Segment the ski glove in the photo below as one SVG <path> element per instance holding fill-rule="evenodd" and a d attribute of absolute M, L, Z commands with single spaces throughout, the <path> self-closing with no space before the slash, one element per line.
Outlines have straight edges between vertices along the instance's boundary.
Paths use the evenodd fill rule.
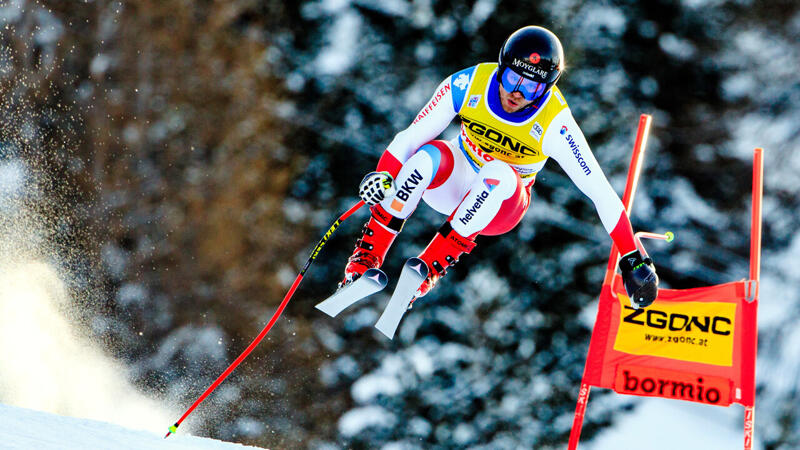
<path fill-rule="evenodd" d="M 371 172 L 366 175 L 360 183 L 359 192 L 359 196 L 367 205 L 372 206 L 380 202 L 386 198 L 395 194 L 396 190 L 393 178 L 388 172 Z"/>
<path fill-rule="evenodd" d="M 621 272 L 624 286 L 627 293 L 631 301 L 633 308 L 646 307 L 652 304 L 657 297 L 659 280 L 652 262 L 650 258 L 642 258 L 640 251 L 636 250 L 623 256 L 619 262 L 619 268 Z"/>

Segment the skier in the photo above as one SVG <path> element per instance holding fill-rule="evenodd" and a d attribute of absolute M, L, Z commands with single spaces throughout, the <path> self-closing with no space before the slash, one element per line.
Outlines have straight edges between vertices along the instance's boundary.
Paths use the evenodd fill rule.
<path fill-rule="evenodd" d="M 626 291 L 638 307 L 651 305 L 657 295 L 658 278 L 651 260 L 642 256 L 635 246 L 632 228 L 621 201 L 602 172 L 556 83 L 564 70 L 564 55 L 560 41 L 553 33 L 543 27 L 527 26 L 510 34 L 500 50 L 498 63 L 481 63 L 453 74 L 440 83 L 434 94 L 409 127 L 397 134 L 382 155 L 375 171 L 366 175 L 360 184 L 359 195 L 370 207 L 371 215 L 346 266 L 341 287 L 351 283 L 369 269 L 380 267 L 392 243 L 421 200 L 448 218 L 419 257 L 428 267 L 428 276 L 416 292 L 416 298 L 424 296 L 460 257 L 474 248 L 476 235 L 496 236 L 509 232 L 519 223 L 529 206 L 535 177 L 549 158 L 555 159 L 579 189 L 592 200 L 603 225 L 622 255 L 619 265 Z M 436 139 L 456 116 L 461 120 L 460 133 L 448 141 Z"/>

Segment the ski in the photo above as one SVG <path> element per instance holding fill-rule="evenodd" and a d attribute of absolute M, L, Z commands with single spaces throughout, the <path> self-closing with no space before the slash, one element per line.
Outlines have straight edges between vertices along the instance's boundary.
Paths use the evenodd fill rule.
<path fill-rule="evenodd" d="M 416 292 L 425 280 L 428 273 L 428 268 L 424 261 L 418 258 L 414 257 L 407 260 L 403 267 L 397 284 L 390 300 L 381 316 L 375 326 L 378 330 L 390 339 L 392 339 L 401 320 L 415 296 Z"/>
<path fill-rule="evenodd" d="M 340 289 L 331 296 L 316 305 L 316 308 L 334 318 L 345 309 L 358 301 L 384 289 L 388 282 L 388 278 L 386 274 L 378 269 L 368 269 L 363 275 L 351 283 Z"/>

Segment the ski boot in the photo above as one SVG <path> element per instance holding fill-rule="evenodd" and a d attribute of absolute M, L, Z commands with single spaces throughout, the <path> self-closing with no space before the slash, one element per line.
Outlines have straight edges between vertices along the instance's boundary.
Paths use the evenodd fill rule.
<path fill-rule="evenodd" d="M 429 269 L 428 276 L 416 293 L 416 299 L 425 296 L 433 287 L 441 277 L 445 275 L 447 268 L 458 262 L 458 258 L 464 253 L 469 254 L 477 243 L 458 234 L 457 232 L 453 230 L 449 222 L 446 222 L 438 231 L 435 236 L 425 249 L 419 256 L 426 264 Z"/>
<path fill-rule="evenodd" d="M 380 268 L 389 248 L 402 228 L 405 220 L 390 215 L 379 203 L 370 208 L 371 216 L 363 228 L 363 235 L 357 242 L 353 253 L 349 258 L 346 266 L 344 279 L 339 284 L 340 288 L 356 280 L 366 271 L 373 268 Z"/>

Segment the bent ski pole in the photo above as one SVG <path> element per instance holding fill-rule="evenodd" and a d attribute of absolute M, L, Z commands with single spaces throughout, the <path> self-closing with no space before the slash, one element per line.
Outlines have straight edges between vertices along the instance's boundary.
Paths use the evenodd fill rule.
<path fill-rule="evenodd" d="M 634 234 L 635 243 L 637 248 L 640 252 L 643 258 L 647 258 L 648 255 L 641 241 L 642 238 L 652 239 L 659 240 L 664 240 L 669 243 L 674 240 L 674 235 L 670 230 L 663 234 L 659 234 L 650 232 L 639 231 Z"/>
<path fill-rule="evenodd" d="M 254 340 L 236 359 L 206 390 L 186 411 L 174 425 L 169 428 L 167 433 L 164 437 L 165 439 L 171 434 L 176 432 L 178 427 L 195 408 L 213 391 L 224 381 L 227 377 L 254 349 L 263 339 L 270 330 L 279 317 L 290 300 L 309 267 L 316 258 L 333 233 L 339 226 L 346 219 L 364 205 L 364 201 L 359 201 L 335 221 L 315 247 L 305 265 L 296 278 L 286 295 L 269 321 L 259 334 Z"/>

